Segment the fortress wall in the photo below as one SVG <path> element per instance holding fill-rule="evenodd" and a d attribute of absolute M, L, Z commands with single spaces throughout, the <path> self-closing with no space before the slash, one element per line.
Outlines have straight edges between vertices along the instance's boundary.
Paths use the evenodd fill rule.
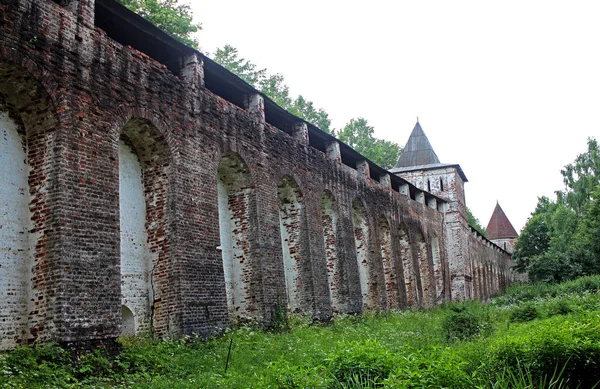
<path fill-rule="evenodd" d="M 206 335 L 217 332 L 237 320 L 255 320 L 269 326 L 285 310 L 303 312 L 323 321 L 335 312 L 355 313 L 363 310 L 428 306 L 450 299 L 451 281 L 448 270 L 447 238 L 441 200 L 375 173 L 375 167 L 366 161 L 348 159 L 335 142 L 323 147 L 315 146 L 305 123 L 298 121 L 288 127 L 254 95 L 220 97 L 204 86 L 202 60 L 195 55 L 187 58 L 178 78 L 163 64 L 130 47 L 119 44 L 89 22 L 91 1 L 72 1 L 66 8 L 48 0 L 12 0 L 0 6 L 4 16 L 0 29 L 0 93 L 9 95 L 35 136 L 29 183 L 35 202 L 32 219 L 37 234 L 33 272 L 28 310 L 28 340 L 51 339 L 62 342 L 98 342 L 118 336 L 131 318 L 121 305 L 136 296 L 140 308 L 129 307 L 138 322 L 137 329 L 152 328 L 157 336 Z M 128 254 L 124 220 L 136 221 L 135 244 L 146 234 L 147 261 L 137 258 L 136 283 L 127 282 L 128 261 L 138 256 Z M 126 159 L 135 160 L 119 146 L 125 134 L 140 165 L 122 166 Z M 134 196 L 132 183 L 119 187 L 127 172 L 138 171 L 132 180 L 139 181 L 140 167 L 142 184 Z M 25 280 L 28 276 L 15 269 L 15 278 Z M 144 265 L 147 269 L 144 292 Z M 142 308 L 147 297 L 146 313 Z"/>

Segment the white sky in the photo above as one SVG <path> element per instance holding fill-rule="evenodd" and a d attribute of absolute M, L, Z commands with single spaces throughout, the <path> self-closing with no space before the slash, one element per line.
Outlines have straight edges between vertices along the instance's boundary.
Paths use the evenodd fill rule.
<path fill-rule="evenodd" d="M 328 112 L 335 128 L 339 128 L 352 118 L 364 116 L 375 129 L 375 136 L 405 144 L 418 116 L 421 124 L 442 163 L 459 163 L 469 180 L 466 186 L 467 204 L 485 227 L 498 200 L 516 229 L 520 231 L 541 195 L 553 196 L 554 191 L 563 188 L 560 169 L 585 150 L 588 136 L 600 137 L 600 21 L 600 1 L 447 1 L 346 1 L 308 0 L 292 2 L 279 0 L 232 1 L 222 0 L 192 0 L 193 16 L 204 25 L 198 36 L 203 52 L 211 52 L 227 43 L 236 47 L 242 56 L 272 73 L 282 73 L 293 95 L 301 94 Z"/>

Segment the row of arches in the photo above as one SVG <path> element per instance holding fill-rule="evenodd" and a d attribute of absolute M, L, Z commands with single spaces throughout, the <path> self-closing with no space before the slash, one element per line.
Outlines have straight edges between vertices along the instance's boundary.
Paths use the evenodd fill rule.
<path fill-rule="evenodd" d="M 38 83 L 25 71 L 10 65 L 0 63 L 0 176 L 2 181 L 0 192 L 0 349 L 8 349 L 36 338 L 53 335 L 41 333 L 50 306 L 46 303 L 48 289 L 53 286 L 48 282 L 60 261 L 54 252 L 47 249 L 54 238 L 52 205 L 56 203 L 55 194 L 57 170 L 60 160 L 55 145 L 58 123 L 52 115 L 51 103 Z M 164 255 L 166 219 L 167 186 L 170 159 L 161 143 L 152 124 L 146 119 L 131 119 L 122 129 L 113 150 L 119 165 L 114 167 L 118 175 L 119 188 L 121 299 L 124 333 L 133 333 L 150 329 L 156 297 L 164 291 L 154 273 L 159 273 L 163 264 L 158 258 Z"/>
<path fill-rule="evenodd" d="M 434 271 L 445 267 L 434 235 L 427 242 L 422 232 L 410 233 L 404 226 L 392 229 L 386 217 L 371 221 L 362 201 L 353 200 L 351 210 L 340 212 L 340 206 L 331 192 L 325 190 L 321 199 L 320 220 L 309 220 L 303 193 L 293 178 L 286 176 L 277 184 L 277 207 L 285 294 L 289 311 L 308 312 L 313 308 L 319 275 L 314 272 L 322 272 L 333 312 L 352 312 L 357 304 L 365 310 L 369 309 L 432 305 L 440 298 L 440 290 L 435 293 Z M 27 74 L 0 62 L 0 160 L 2 212 L 0 222 L 0 348 L 9 348 L 38 335 L 33 329 L 43 327 L 47 282 L 59 261 L 48 257 L 54 253 L 46 250 L 53 238 L 48 204 L 54 202 L 50 188 L 55 188 L 56 173 L 53 169 L 61 164 L 60 148 L 55 147 L 55 129 L 60 127 L 51 113 L 55 111 L 39 85 Z M 109 157 L 116 165 L 101 178 L 118 184 L 120 308 L 123 334 L 149 330 L 161 333 L 169 323 L 169 298 L 173 293 L 170 278 L 174 278 L 169 250 L 170 240 L 167 230 L 172 221 L 173 156 L 160 131 L 147 119 L 136 117 L 112 130 Z M 252 290 L 262 281 L 255 271 L 261 249 L 258 243 L 260 234 L 256 184 L 248 166 L 237 153 L 225 153 L 217 166 L 215 206 L 218 210 L 219 232 L 226 300 L 230 316 L 238 318 L 257 316 L 259 298 Z M 317 221 L 322 232 L 322 251 L 322 259 L 311 254 L 309 234 Z"/>
<path fill-rule="evenodd" d="M 446 265 L 441 253 L 438 238 L 434 233 L 428 243 L 421 231 L 413 232 L 411 241 L 407 228 L 403 224 L 393 232 L 386 217 L 382 215 L 375 224 L 370 222 L 366 208 L 362 201 L 355 199 L 349 212 L 350 230 L 343 227 L 338 204 L 332 192 L 325 190 L 320 199 L 320 220 L 309 220 L 303 194 L 299 186 L 291 176 L 283 176 L 277 186 L 277 197 L 282 265 L 288 311 L 305 312 L 310 309 L 316 288 L 314 270 L 315 263 L 321 263 L 327 286 L 329 302 L 333 313 L 350 313 L 357 304 L 362 310 L 403 308 L 407 306 L 432 306 L 445 298 Z M 254 309 L 249 308 L 248 303 L 251 293 L 252 256 L 251 247 L 256 235 L 257 220 L 255 187 L 250 170 L 238 154 L 228 152 L 222 156 L 218 169 L 218 198 L 221 248 L 229 313 L 233 319 L 252 318 Z M 311 257 L 308 223 L 319 223 L 322 236 L 322 258 Z M 343 234 L 350 231 L 352 248 L 344 247 Z M 352 283 L 359 284 L 358 296 L 352 294 Z"/>

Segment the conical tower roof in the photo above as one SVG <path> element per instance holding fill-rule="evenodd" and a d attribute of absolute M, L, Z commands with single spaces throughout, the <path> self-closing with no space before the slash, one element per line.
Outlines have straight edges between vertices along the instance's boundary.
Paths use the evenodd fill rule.
<path fill-rule="evenodd" d="M 395 167 L 398 168 L 439 164 L 440 162 L 418 120 L 413 130 Z"/>
<path fill-rule="evenodd" d="M 486 232 L 490 240 L 501 239 L 508 239 L 517 238 L 518 236 L 516 231 L 500 206 L 498 202 L 486 229 Z"/>

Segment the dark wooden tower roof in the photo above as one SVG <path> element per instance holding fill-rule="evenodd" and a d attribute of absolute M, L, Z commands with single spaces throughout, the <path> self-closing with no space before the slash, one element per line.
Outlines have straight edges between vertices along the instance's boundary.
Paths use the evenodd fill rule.
<path fill-rule="evenodd" d="M 440 162 L 419 122 L 417 122 L 413 130 L 395 167 L 398 168 L 439 164 Z"/>

